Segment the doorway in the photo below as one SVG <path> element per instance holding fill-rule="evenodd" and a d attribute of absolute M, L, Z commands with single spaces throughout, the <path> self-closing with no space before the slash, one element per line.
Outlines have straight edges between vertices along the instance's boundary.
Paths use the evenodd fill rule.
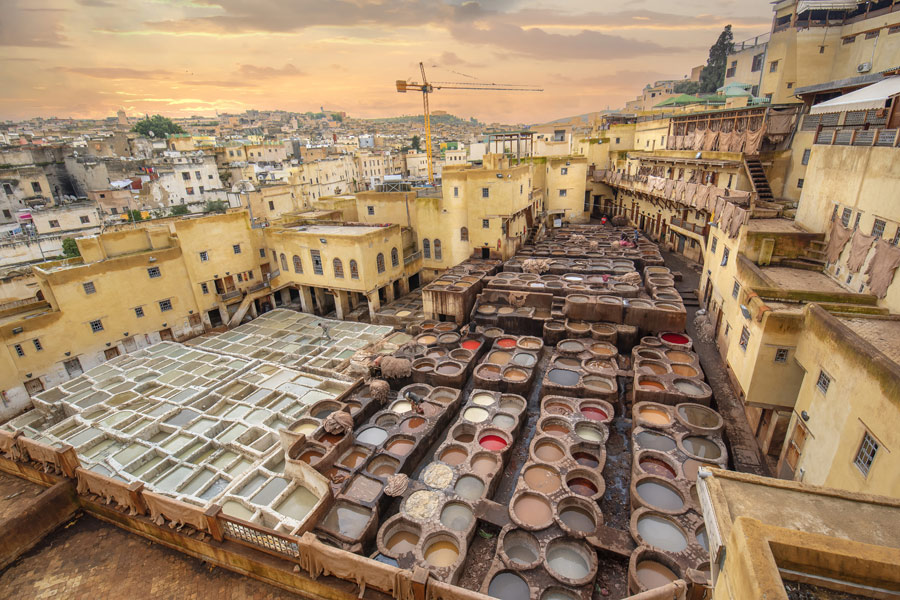
<path fill-rule="evenodd" d="M 104 353 L 106 360 L 110 360 L 119 356 L 119 351 L 117 347 L 113 347 L 105 350 Z"/>
<path fill-rule="evenodd" d="M 83 369 L 79 359 L 77 357 L 72 359 L 67 360 L 63 363 L 67 373 L 70 378 L 75 377 L 83 373 Z"/>
<path fill-rule="evenodd" d="M 490 257 L 490 248 L 484 246 L 481 250 L 481 258 L 484 259 L 489 259 Z"/>
<path fill-rule="evenodd" d="M 174 341 L 173 334 L 171 328 L 166 328 L 159 332 L 161 340 L 164 341 Z"/>
<path fill-rule="evenodd" d="M 36 378 L 25 382 L 25 388 L 27 393 L 32 396 L 41 392 L 45 389 L 42 382 L 39 378 Z"/>
<path fill-rule="evenodd" d="M 410 290 L 418 289 L 420 287 L 420 283 L 419 274 L 417 273 L 409 277 L 408 281 Z"/>

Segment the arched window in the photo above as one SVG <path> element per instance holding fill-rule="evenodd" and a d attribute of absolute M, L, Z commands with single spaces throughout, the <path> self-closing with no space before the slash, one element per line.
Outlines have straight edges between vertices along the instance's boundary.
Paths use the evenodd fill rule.
<path fill-rule="evenodd" d="M 428 240 L 427 238 L 423 240 L 423 248 L 424 258 L 429 259 L 431 258 L 431 248 L 429 238 Z"/>
<path fill-rule="evenodd" d="M 294 272 L 301 274 L 303 273 L 303 269 L 300 257 L 297 255 L 293 255 L 293 264 Z"/>
<path fill-rule="evenodd" d="M 376 264 L 378 273 L 382 273 L 385 272 L 385 261 L 383 253 L 379 253 L 376 258 Z"/>
<path fill-rule="evenodd" d="M 465 242 L 469 241 L 469 233 L 467 227 L 462 227 L 460 230 L 460 240 Z"/>
<path fill-rule="evenodd" d="M 394 247 L 391 251 L 391 257 L 392 267 L 398 267 L 399 265 L 399 256 L 398 251 L 396 247 Z"/>
<path fill-rule="evenodd" d="M 350 260 L 350 275 L 352 279 L 359 279 L 359 275 L 357 262 L 354 260 Z"/>
<path fill-rule="evenodd" d="M 344 274 L 342 262 L 339 258 L 333 259 L 333 264 L 334 276 L 337 278 L 344 278 Z"/>
<path fill-rule="evenodd" d="M 441 243 L 439 239 L 434 239 L 434 258 L 437 262 L 442 260 L 442 252 Z"/>
<path fill-rule="evenodd" d="M 287 272 L 288 269 L 287 262 L 285 254 L 282 253 L 280 256 L 281 267 L 283 271 Z"/>

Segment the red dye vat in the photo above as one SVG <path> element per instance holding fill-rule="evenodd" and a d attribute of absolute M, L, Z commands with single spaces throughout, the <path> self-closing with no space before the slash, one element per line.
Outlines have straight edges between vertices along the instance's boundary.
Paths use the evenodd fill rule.
<path fill-rule="evenodd" d="M 470 350 L 476 350 L 480 347 L 480 343 L 476 340 L 465 340 L 461 345 L 463 349 Z"/>
<path fill-rule="evenodd" d="M 591 420 L 603 421 L 607 419 L 608 415 L 602 410 L 598 408 L 594 407 L 583 407 L 580 412 L 583 416 Z"/>
<path fill-rule="evenodd" d="M 662 340 L 670 343 L 684 345 L 688 344 L 690 340 L 686 336 L 676 333 L 666 333 L 661 336 Z"/>
<path fill-rule="evenodd" d="M 578 477 L 566 481 L 571 491 L 580 495 L 589 497 L 595 495 L 598 491 L 596 486 L 589 480 L 585 478 L 576 478 Z"/>
<path fill-rule="evenodd" d="M 503 450 L 507 446 L 507 442 L 501 437 L 494 435 L 487 435 L 478 440 L 481 446 L 488 450 L 497 451 Z"/>
<path fill-rule="evenodd" d="M 511 338 L 501 338 L 497 343 L 499 347 L 504 348 L 511 348 L 516 346 L 516 341 Z"/>

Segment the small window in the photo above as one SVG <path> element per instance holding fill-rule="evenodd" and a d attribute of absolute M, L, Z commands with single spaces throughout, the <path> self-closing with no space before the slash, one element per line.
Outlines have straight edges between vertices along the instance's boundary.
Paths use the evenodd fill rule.
<path fill-rule="evenodd" d="M 887 223 L 883 220 L 875 218 L 872 231 L 872 235 L 879 239 L 883 237 L 884 231 Z"/>
<path fill-rule="evenodd" d="M 865 35 L 865 39 L 867 40 L 877 38 L 879 35 L 879 31 L 875 30 L 877 31 L 871 31 L 866 33 Z"/>
<path fill-rule="evenodd" d="M 794 82 L 788 82 L 786 85 L 787 89 L 792 89 L 794 85 Z"/>
<path fill-rule="evenodd" d="M 737 300 L 740 292 L 741 285 L 736 281 L 735 281 L 732 292 L 732 297 Z"/>
<path fill-rule="evenodd" d="M 896 26 L 891 26 L 888 30 L 889 35 L 893 34 L 900 33 L 900 25 L 894 25 Z"/>
<path fill-rule="evenodd" d="M 867 476 L 879 448 L 878 442 L 867 432 L 865 432 L 854 462 L 864 476 Z"/>
<path fill-rule="evenodd" d="M 182 177 L 184 181 L 189 181 L 190 179 L 190 173 L 188 172 L 182 172 Z"/>
<path fill-rule="evenodd" d="M 351 260 L 350 263 L 350 270 L 351 278 L 354 279 L 359 279 L 359 274 L 357 262 L 355 260 Z"/>
<path fill-rule="evenodd" d="M 723 256 L 722 261 L 720 266 L 726 266 L 728 262 L 729 256 L 729 250 L 727 247 L 723 249 Z"/>
<path fill-rule="evenodd" d="M 324 275 L 324 270 L 320 252 L 319 250 L 310 250 L 311 262 L 312 260 L 314 274 L 319 275 Z"/>
<path fill-rule="evenodd" d="M 303 274 L 303 269 L 301 259 L 298 255 L 294 255 L 292 259 L 294 272 L 299 274 Z"/>
<path fill-rule="evenodd" d="M 386 271 L 385 265 L 385 261 L 383 253 L 378 253 L 376 260 L 376 264 L 378 273 L 382 273 Z"/>
<path fill-rule="evenodd" d="M 842 45 L 848 45 L 854 43 L 856 40 L 856 36 L 849 36 L 842 39 Z"/>
<path fill-rule="evenodd" d="M 333 258 L 333 269 L 335 278 L 344 279 L 344 272 L 342 262 L 339 258 Z"/>
<path fill-rule="evenodd" d="M 785 348 L 777 348 L 775 352 L 774 362 L 779 363 L 785 363 L 787 359 L 789 353 L 789 349 Z"/>
<path fill-rule="evenodd" d="M 42 190 L 41 186 L 39 182 L 32 182 L 31 185 L 34 193 L 38 193 L 38 194 L 42 192 Z"/>
<path fill-rule="evenodd" d="M 897 231 L 896 229 L 895 235 L 891 242 L 892 246 L 897 246 L 900 242 L 900 226 L 898 226 Z"/>
<path fill-rule="evenodd" d="M 849 226 L 850 220 L 851 215 L 852 217 L 852 210 L 849 208 L 844 208 L 842 213 L 841 220 L 842 224 L 845 228 Z"/>
<path fill-rule="evenodd" d="M 482 197 L 485 198 L 489 198 L 489 188 L 485 187 L 483 187 L 482 190 Z"/>
<path fill-rule="evenodd" d="M 459 189 L 458 187 L 454 187 L 453 190 L 453 195 L 454 197 L 458 197 L 459 195 Z"/>
<path fill-rule="evenodd" d="M 242 273 L 238 273 L 237 276 L 237 280 L 238 282 L 242 282 L 244 281 Z"/>
<path fill-rule="evenodd" d="M 489 229 L 490 227 L 490 220 L 488 219 L 483 219 L 482 223 L 483 229 Z"/>
<path fill-rule="evenodd" d="M 430 240 L 426 238 L 427 239 L 423 239 L 423 252 L 424 258 L 429 259 L 431 258 L 431 249 Z"/>
<path fill-rule="evenodd" d="M 568 169 L 564 167 L 560 169 L 562 170 L 561 171 L 560 174 L 563 175 L 567 175 L 568 173 Z"/>
<path fill-rule="evenodd" d="M 90 218 L 87 216 L 80 216 L 80 222 L 83 224 L 89 224 L 90 222 Z"/>
<path fill-rule="evenodd" d="M 99 320 L 94 320 L 89 322 L 90 327 L 92 331 L 92 332 L 96 333 L 104 330 L 103 329 L 102 321 L 98 319 Z"/>
<path fill-rule="evenodd" d="M 711 254 L 715 255 L 717 248 L 717 242 L 718 242 L 717 238 L 713 236 L 712 239 L 710 249 Z"/>
<path fill-rule="evenodd" d="M 209 256 L 207 251 L 202 251 L 199 253 L 200 261 L 202 262 L 206 262 L 209 260 Z"/>
<path fill-rule="evenodd" d="M 134 310 L 136 318 L 143 318 L 145 315 L 143 308 L 144 307 L 135 307 Z"/>
<path fill-rule="evenodd" d="M 58 228 L 61 226 L 60 225 L 58 220 L 49 220 L 48 224 L 50 228 Z"/>
<path fill-rule="evenodd" d="M 280 258 L 281 270 L 286 272 L 288 271 L 288 267 L 286 258 L 285 254 L 281 253 Z"/>
<path fill-rule="evenodd" d="M 367 206 L 367 214 L 371 216 L 374 216 L 375 212 L 375 207 L 371 205 Z"/>
<path fill-rule="evenodd" d="M 194 195 L 194 188 L 192 187 L 187 187 L 185 188 L 187 195 Z"/>
<path fill-rule="evenodd" d="M 749 341 L 750 337 L 750 333 L 747 327 L 743 326 L 739 342 L 740 347 L 745 351 L 746 351 Z"/>
<path fill-rule="evenodd" d="M 566 197 L 567 195 L 567 190 L 565 189 L 559 189 L 558 192 L 559 193 L 559 197 Z"/>
<path fill-rule="evenodd" d="M 440 239 L 434 239 L 434 260 L 438 261 L 442 261 L 442 248 Z"/>
<path fill-rule="evenodd" d="M 149 278 L 157 278 L 161 277 L 161 272 L 159 267 L 151 267 L 147 269 Z"/>
<path fill-rule="evenodd" d="M 268 201 L 268 207 L 270 211 L 274 211 L 275 210 L 274 201 Z"/>
<path fill-rule="evenodd" d="M 854 230 L 858 229 L 860 223 L 861 217 L 861 212 L 857 212 L 854 222 L 853 230 L 854 228 Z"/>
<path fill-rule="evenodd" d="M 827 392 L 831 382 L 831 377 L 824 372 L 820 370 L 816 385 L 817 387 L 823 394 Z"/>
<path fill-rule="evenodd" d="M 460 230 L 460 240 L 466 242 L 470 241 L 469 240 L 469 235 L 467 227 L 462 227 Z"/>
<path fill-rule="evenodd" d="M 797 187 L 798 189 L 802 189 L 805 181 L 803 178 L 799 178 L 797 181 Z"/>
<path fill-rule="evenodd" d="M 166 312 L 172 310 L 173 307 L 170 299 L 165 299 L 158 302 L 159 306 L 161 312 Z"/>
<path fill-rule="evenodd" d="M 772 73 L 777 72 L 779 61 L 772 61 L 770 64 L 770 73 Z"/>
<path fill-rule="evenodd" d="M 204 282 L 200 284 L 202 294 L 207 295 L 205 294 L 209 294 L 209 287 L 207 283 Z"/>
<path fill-rule="evenodd" d="M 802 165 L 808 165 L 811 152 L 811 149 L 805 149 L 802 156 Z"/>
<path fill-rule="evenodd" d="M 262 248 L 259 250 L 259 254 L 260 258 L 266 258 L 266 249 Z"/>
<path fill-rule="evenodd" d="M 35 338 L 33 341 L 33 345 L 34 345 L 36 351 L 42 351 L 43 349 L 42 345 L 39 339 Z"/>
<path fill-rule="evenodd" d="M 240 244 L 235 244 L 231 247 L 233 248 L 233 253 L 236 254 L 241 254 L 241 248 Z"/>
<path fill-rule="evenodd" d="M 197 180 L 201 180 L 202 179 L 201 172 L 199 171 L 195 171 L 195 176 Z"/>
<path fill-rule="evenodd" d="M 14 344 L 14 348 L 16 353 L 18 357 L 24 357 L 25 355 L 24 351 L 21 345 L 19 344 Z"/>
<path fill-rule="evenodd" d="M 724 334 L 726 338 L 727 336 L 728 338 L 731 328 L 730 324 L 726 323 L 725 332 Z"/>
<path fill-rule="evenodd" d="M 397 248 L 392 248 L 391 253 L 391 259 L 392 267 L 398 267 L 399 265 L 399 254 Z"/>
<path fill-rule="evenodd" d="M 96 291 L 94 283 L 91 281 L 82 284 L 84 292 L 89 295 L 95 293 Z"/>

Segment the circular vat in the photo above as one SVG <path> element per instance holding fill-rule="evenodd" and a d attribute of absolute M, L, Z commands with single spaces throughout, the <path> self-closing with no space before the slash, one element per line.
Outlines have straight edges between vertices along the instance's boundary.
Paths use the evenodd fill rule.
<path fill-rule="evenodd" d="M 676 363 L 672 363 L 671 366 L 672 372 L 679 376 L 686 377 L 696 377 L 700 375 L 699 370 L 692 366 L 687 364 Z"/>
<path fill-rule="evenodd" d="M 634 463 L 638 468 L 638 472 L 672 480 L 676 479 L 678 475 L 678 470 L 672 459 L 667 455 L 663 453 L 651 450 L 640 450 L 635 454 Z"/>
<path fill-rule="evenodd" d="M 530 371 L 520 367 L 508 367 L 503 370 L 502 376 L 504 380 L 514 383 L 518 383 L 527 381 L 531 375 Z"/>
<path fill-rule="evenodd" d="M 525 482 L 530 489 L 545 494 L 550 495 L 559 490 L 562 486 L 562 481 L 558 470 L 542 464 L 532 464 L 523 470 L 523 477 Z"/>
<path fill-rule="evenodd" d="M 459 478 L 454 488 L 454 492 L 459 496 L 467 500 L 474 501 L 481 498 L 485 488 L 484 482 L 478 477 L 474 475 L 468 474 Z"/>
<path fill-rule="evenodd" d="M 502 335 L 503 335 L 504 331 L 500 328 L 494 327 L 488 327 L 483 330 L 483 334 L 485 338 L 489 339 L 493 339 L 497 338 Z"/>
<path fill-rule="evenodd" d="M 633 513 L 637 516 L 635 526 L 639 537 L 644 543 L 664 551 L 676 553 L 685 550 L 688 545 L 687 537 L 682 527 L 672 520 L 661 514 L 647 511 Z"/>
<path fill-rule="evenodd" d="M 440 520 L 441 524 L 451 530 L 462 532 L 467 531 L 474 521 L 474 513 L 472 509 L 469 505 L 459 502 L 447 502 L 441 511 Z"/>
<path fill-rule="evenodd" d="M 501 369 L 498 365 L 490 364 L 481 364 L 476 368 L 475 375 L 478 377 L 485 380 L 499 380 L 501 377 Z"/>
<path fill-rule="evenodd" d="M 557 350 L 562 353 L 571 354 L 577 354 L 585 351 L 585 347 L 583 343 L 575 340 L 565 340 L 560 342 L 557 346 Z"/>
<path fill-rule="evenodd" d="M 601 423 L 607 423 L 612 419 L 614 412 L 613 407 L 606 402 L 590 401 L 583 401 L 579 403 L 579 411 L 582 417 L 589 420 Z"/>
<path fill-rule="evenodd" d="M 557 507 L 556 519 L 561 528 L 568 533 L 577 537 L 583 537 L 593 534 L 602 520 L 596 507 L 596 503 L 577 497 L 570 496 L 560 501 Z"/>
<path fill-rule="evenodd" d="M 429 399 L 443 405 L 447 405 L 454 401 L 457 397 L 458 391 L 444 387 L 433 388 L 430 394 Z"/>
<path fill-rule="evenodd" d="M 412 364 L 412 369 L 416 371 L 424 373 L 428 373 L 433 372 L 437 362 L 435 358 L 426 357 L 415 360 Z"/>
<path fill-rule="evenodd" d="M 665 343 L 680 347 L 690 348 L 692 344 L 691 339 L 685 334 L 673 332 L 667 332 L 662 334 L 658 337 Z"/>
<path fill-rule="evenodd" d="M 502 539 L 500 543 L 506 564 L 512 567 L 520 569 L 534 568 L 540 560 L 541 555 L 540 544 L 533 534 L 525 530 L 519 529 L 508 529 L 502 535 Z"/>
<path fill-rule="evenodd" d="M 380 427 L 374 426 L 361 430 L 356 436 L 356 441 L 360 443 L 376 446 L 380 446 L 387 438 L 388 435 L 386 430 Z"/>
<path fill-rule="evenodd" d="M 635 435 L 635 445 L 640 449 L 650 449 L 662 452 L 670 452 L 676 449 L 676 442 L 672 437 L 651 431 L 647 430 L 643 430 Z"/>
<path fill-rule="evenodd" d="M 657 392 L 665 390 L 665 385 L 656 378 L 647 376 L 640 376 L 638 379 L 638 387 L 643 391 L 653 391 Z"/>
<path fill-rule="evenodd" d="M 677 418 L 688 427 L 693 427 L 698 429 L 714 431 L 719 429 L 723 426 L 724 422 L 721 416 L 711 409 L 698 404 L 685 403 L 677 406 L 676 411 Z"/>
<path fill-rule="evenodd" d="M 722 457 L 722 451 L 720 447 L 716 442 L 709 438 L 701 436 L 686 436 L 680 440 L 680 446 L 685 453 L 694 458 L 716 461 Z"/>
<path fill-rule="evenodd" d="M 501 452 L 509 446 L 510 442 L 509 435 L 498 429 L 490 428 L 484 430 L 479 436 L 479 445 L 486 450 L 496 452 Z"/>
<path fill-rule="evenodd" d="M 652 403 L 639 403 L 636 407 L 636 411 L 639 422 L 643 425 L 656 428 L 666 428 L 671 426 L 673 421 L 668 408 L 663 405 Z"/>
<path fill-rule="evenodd" d="M 465 447 L 454 444 L 445 448 L 438 457 L 439 460 L 448 465 L 454 466 L 462 464 L 468 457 L 468 453 Z"/>
<path fill-rule="evenodd" d="M 607 358 L 615 356 L 618 352 L 617 348 L 613 344 L 602 342 L 596 342 L 590 346 L 589 350 L 594 355 L 601 358 Z"/>
<path fill-rule="evenodd" d="M 494 396 L 490 393 L 486 392 L 477 392 L 473 394 L 471 401 L 473 405 L 488 407 L 494 405 L 496 401 Z"/>
<path fill-rule="evenodd" d="M 446 568 L 451 566 L 457 562 L 460 558 L 460 554 L 459 543 L 454 536 L 449 535 L 445 533 L 438 533 L 429 537 L 423 542 L 422 549 L 423 557 L 426 563 L 435 568 Z"/>
<path fill-rule="evenodd" d="M 311 406 L 309 410 L 309 415 L 317 419 L 325 419 L 327 416 L 336 411 L 341 410 L 343 404 L 332 400 L 325 400 L 316 403 Z"/>
<path fill-rule="evenodd" d="M 495 347 L 502 349 L 507 349 L 515 348 L 517 343 L 517 339 L 510 337 L 499 337 L 495 342 Z"/>
<path fill-rule="evenodd" d="M 422 417 L 417 416 L 413 416 L 402 421 L 400 425 L 401 430 L 407 433 L 415 432 L 421 430 L 425 426 L 426 422 Z"/>
<path fill-rule="evenodd" d="M 503 395 L 500 399 L 499 407 L 501 411 L 512 414 L 519 414 L 523 412 L 526 406 L 524 398 L 514 395 Z"/>
<path fill-rule="evenodd" d="M 582 381 L 584 386 L 588 393 L 609 393 L 617 390 L 617 385 L 614 380 L 604 377 L 596 375 L 586 375 Z"/>
<path fill-rule="evenodd" d="M 663 359 L 662 355 L 659 351 L 643 348 L 642 348 L 636 352 L 637 356 L 644 359 L 657 360 Z"/>
<path fill-rule="evenodd" d="M 678 513 L 684 509 L 685 503 L 683 496 L 675 487 L 666 482 L 665 478 L 659 478 L 653 475 L 646 475 L 637 479 L 634 484 L 637 501 L 645 506 L 670 513 Z"/>
<path fill-rule="evenodd" d="M 665 355 L 666 359 L 674 363 L 694 363 L 696 359 L 696 355 L 680 350 L 666 350 Z"/>
<path fill-rule="evenodd" d="M 477 309 L 477 313 L 481 315 L 488 316 L 494 315 L 497 311 L 496 307 L 492 305 L 480 305 Z"/>
<path fill-rule="evenodd" d="M 678 564 L 669 556 L 650 547 L 642 547 L 633 553 L 629 563 L 630 578 L 636 585 L 632 591 L 636 593 L 653 589 L 664 586 L 680 578 L 680 569 Z"/>
<path fill-rule="evenodd" d="M 395 522 L 387 527 L 382 536 L 382 552 L 387 555 L 396 558 L 402 555 L 413 552 L 420 539 L 421 529 L 416 525 L 404 519 L 399 519 Z"/>
<path fill-rule="evenodd" d="M 433 347 L 428 349 L 425 354 L 427 358 L 431 358 L 436 359 L 441 358 L 447 355 L 447 349 L 440 347 Z"/>
<path fill-rule="evenodd" d="M 498 467 L 498 459 L 493 453 L 485 452 L 477 452 L 472 458 L 470 462 L 471 469 L 473 473 L 482 477 L 487 477 L 496 471 Z"/>
<path fill-rule="evenodd" d="M 557 538 L 549 543 L 546 550 L 545 561 L 546 569 L 553 577 L 562 582 L 577 585 L 589 582 L 596 572 L 597 564 L 596 553 L 583 543 L 564 538 Z"/>
<path fill-rule="evenodd" d="M 460 344 L 461 348 L 469 352 L 471 357 L 475 352 L 479 350 L 481 346 L 481 342 L 476 339 L 466 339 L 462 340 Z"/>
<path fill-rule="evenodd" d="M 565 455 L 563 446 L 549 437 L 541 437 L 534 441 L 532 453 L 537 461 L 551 463 L 560 461 Z"/>
<path fill-rule="evenodd" d="M 459 443 L 466 444 L 473 442 L 476 429 L 473 425 L 466 423 L 462 423 L 455 426 L 452 431 L 452 438 Z"/>
<path fill-rule="evenodd" d="M 575 413 L 575 407 L 571 401 L 555 396 L 546 396 L 543 401 L 543 412 L 552 415 L 569 415 Z"/>
<path fill-rule="evenodd" d="M 528 491 L 523 491 L 514 497 L 511 504 L 512 507 L 511 514 L 513 518 L 521 527 L 531 530 L 539 530 L 548 527 L 553 521 L 553 515 L 550 501 L 545 496 Z"/>
<path fill-rule="evenodd" d="M 523 350 L 530 350 L 532 351 L 541 349 L 543 346 L 543 342 L 540 338 L 528 336 L 522 336 L 517 342 L 517 347 Z"/>
<path fill-rule="evenodd" d="M 586 443 L 594 445 L 604 445 L 608 437 L 608 431 L 604 425 L 589 421 L 581 421 L 576 424 L 575 429 L 575 434 L 577 438 Z"/>
<path fill-rule="evenodd" d="M 566 476 L 566 487 L 574 494 L 588 498 L 593 498 L 602 496 L 605 486 L 601 478 L 595 472 L 582 468 L 577 468 L 569 471 Z"/>
<path fill-rule="evenodd" d="M 464 367 L 462 363 L 452 360 L 446 360 L 439 363 L 435 371 L 436 374 L 447 376 L 454 376 L 459 374 L 463 371 Z"/>
<path fill-rule="evenodd" d="M 371 474 L 378 477 L 386 478 L 397 473 L 400 465 L 398 459 L 383 455 L 379 455 L 371 459 L 366 470 Z"/>
<path fill-rule="evenodd" d="M 454 471 L 448 465 L 437 462 L 432 462 L 423 470 L 420 476 L 421 480 L 426 486 L 437 489 L 446 489 L 452 481 L 454 476 Z"/>
<path fill-rule="evenodd" d="M 495 426 L 505 430 L 510 430 L 514 428 L 516 424 L 516 418 L 508 413 L 499 412 L 492 418 L 491 423 Z"/>
<path fill-rule="evenodd" d="M 604 450 L 596 447 L 596 445 L 580 444 L 573 444 L 569 449 L 569 453 L 574 461 L 581 466 L 590 469 L 598 469 L 602 470 L 603 465 L 605 462 Z"/>
<path fill-rule="evenodd" d="M 571 431 L 571 427 L 568 421 L 562 418 L 549 416 L 541 420 L 539 428 L 543 433 L 556 437 L 566 437 Z"/>
<path fill-rule="evenodd" d="M 577 385 L 580 379 L 580 375 L 577 371 L 560 368 L 551 368 L 546 375 L 549 382 L 555 385 L 566 387 L 573 387 Z"/>
<path fill-rule="evenodd" d="M 535 354 L 528 352 L 517 352 L 512 356 L 511 363 L 517 366 L 530 369 L 537 363 L 537 357 Z"/>
<path fill-rule="evenodd" d="M 488 586 L 488 595 L 499 600 L 522 600 L 530 597 L 530 590 L 528 585 L 524 579 L 518 574 L 511 571 L 501 571 L 494 575 Z"/>
<path fill-rule="evenodd" d="M 401 457 L 405 456 L 411 452 L 415 445 L 415 439 L 410 436 L 402 435 L 395 435 L 388 440 L 384 445 L 385 451 L 395 456 Z"/>
<path fill-rule="evenodd" d="M 438 344 L 449 345 L 457 344 L 460 339 L 460 335 L 455 332 L 449 332 L 445 333 L 441 333 L 438 337 Z"/>
<path fill-rule="evenodd" d="M 719 465 L 712 463 L 701 461 L 695 459 L 689 458 L 682 463 L 682 468 L 685 478 L 691 481 L 696 481 L 698 476 L 699 470 L 702 467 L 719 467 Z"/>
<path fill-rule="evenodd" d="M 512 352 L 505 350 L 494 350 L 488 353 L 484 363 L 489 363 L 504 366 L 508 364 L 512 357 Z"/>
<path fill-rule="evenodd" d="M 442 322 L 444 323 L 439 323 L 434 326 L 434 330 L 442 333 L 455 331 L 456 327 L 455 323 Z"/>
<path fill-rule="evenodd" d="M 473 353 L 466 349 L 460 348 L 453 350 L 449 353 L 449 358 L 465 363 L 472 359 Z"/>
<path fill-rule="evenodd" d="M 407 400 L 403 399 L 399 399 L 391 404 L 390 410 L 395 413 L 402 414 L 412 411 L 413 407 L 411 402 Z"/>
<path fill-rule="evenodd" d="M 580 596 L 574 595 L 574 593 L 564 588 L 558 587 L 552 587 L 545 590 L 541 595 L 540 600 L 580 600 Z"/>
<path fill-rule="evenodd" d="M 641 359 L 641 360 L 636 361 L 636 367 L 640 372 L 655 375 L 662 375 L 668 372 L 664 363 L 653 360 L 645 360 Z"/>
<path fill-rule="evenodd" d="M 490 414 L 487 409 L 477 406 L 469 406 L 463 413 L 463 418 L 468 421 L 474 423 L 481 423 L 485 421 L 489 418 Z"/>
<path fill-rule="evenodd" d="M 684 379 L 678 378 L 673 381 L 674 387 L 683 395 L 695 397 L 702 397 L 709 396 L 712 390 L 703 382 L 696 380 Z"/>

